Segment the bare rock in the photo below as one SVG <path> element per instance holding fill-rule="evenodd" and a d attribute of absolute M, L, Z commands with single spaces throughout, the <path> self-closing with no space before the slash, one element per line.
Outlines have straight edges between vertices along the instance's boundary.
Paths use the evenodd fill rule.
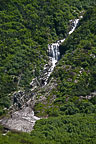
<path fill-rule="evenodd" d="M 7 128 L 11 130 L 13 130 L 25 132 L 31 132 L 32 131 L 36 121 L 40 119 L 41 118 L 39 118 L 35 116 L 34 117 L 34 113 L 32 109 L 28 107 L 27 107 L 23 109 L 15 112 L 12 114 L 10 118 L 5 118 L 1 120 L 2 125 Z"/>

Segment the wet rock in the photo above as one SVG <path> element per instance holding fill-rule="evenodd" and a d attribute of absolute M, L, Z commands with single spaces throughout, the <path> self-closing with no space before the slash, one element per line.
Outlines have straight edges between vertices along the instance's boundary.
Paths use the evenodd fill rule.
<path fill-rule="evenodd" d="M 16 110 L 20 109 L 24 104 L 25 106 L 25 104 L 29 99 L 31 95 L 29 94 L 27 94 L 23 91 L 16 91 L 18 92 L 14 92 L 12 96 L 12 108 Z"/>
<path fill-rule="evenodd" d="M 32 88 L 36 86 L 37 86 L 36 78 L 34 78 L 30 84 L 30 85 Z"/>

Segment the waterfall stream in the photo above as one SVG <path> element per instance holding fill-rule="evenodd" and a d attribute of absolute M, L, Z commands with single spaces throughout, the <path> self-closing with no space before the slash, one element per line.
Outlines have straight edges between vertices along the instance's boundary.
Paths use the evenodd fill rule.
<path fill-rule="evenodd" d="M 4 118 L 1 120 L 0 121 L 3 125 L 9 129 L 14 130 L 26 132 L 31 132 L 36 121 L 40 119 L 41 118 L 36 117 L 34 114 L 34 112 L 31 107 L 27 106 L 29 107 L 25 107 L 21 109 L 23 110 L 19 110 L 12 113 L 10 118 Z M 56 43 L 48 44 L 48 49 L 49 57 L 51 64 L 50 68 L 48 69 L 48 73 L 46 75 L 44 83 L 44 86 L 47 85 L 48 81 L 49 78 L 54 69 L 54 68 L 56 65 L 56 64 L 60 58 L 59 46 L 65 41 L 65 37 L 64 39 L 60 40 L 59 39 Z M 68 35 L 70 35 L 75 29 L 79 21 L 79 19 L 74 19 L 76 20 L 72 21 L 72 28 L 69 32 Z M 44 68 L 45 70 L 46 68 L 46 64 Z M 32 80 L 31 84 L 33 82 Z M 34 90 L 33 88 L 32 92 Z"/>
<path fill-rule="evenodd" d="M 65 38 L 61 40 L 58 40 L 56 43 L 48 44 L 48 48 L 49 58 L 51 62 L 52 65 L 51 66 L 48 72 L 48 74 L 44 84 L 47 85 L 47 83 L 48 79 L 53 71 L 55 66 L 56 66 L 56 64 L 60 58 L 59 46 L 64 42 L 66 38 Z M 72 34 L 76 28 L 79 21 L 79 19 L 75 19 L 72 23 L 72 28 L 68 33 L 68 35 Z M 71 19 L 70 23 L 72 21 Z M 80 18 L 82 18 L 81 16 Z"/>

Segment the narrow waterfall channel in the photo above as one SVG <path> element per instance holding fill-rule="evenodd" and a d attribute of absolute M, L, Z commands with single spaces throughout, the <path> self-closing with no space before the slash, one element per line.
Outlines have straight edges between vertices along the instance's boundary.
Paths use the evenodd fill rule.
<path fill-rule="evenodd" d="M 61 40 L 58 40 L 56 43 L 48 44 L 48 48 L 49 58 L 51 62 L 51 66 L 52 65 L 49 70 L 47 77 L 44 84 L 47 85 L 48 80 L 50 76 L 53 71 L 55 66 L 56 66 L 56 64 L 60 58 L 59 46 L 64 42 L 66 38 L 65 38 Z M 72 34 L 76 28 L 79 21 L 79 19 L 75 19 L 72 23 L 72 28 L 68 33 L 68 35 Z M 83 16 L 79 17 L 82 18 L 82 17 Z M 72 21 L 71 19 L 70 23 Z"/>
<path fill-rule="evenodd" d="M 25 107 L 20 110 L 16 111 L 12 113 L 10 118 L 4 118 L 1 120 L 0 121 L 4 127 L 9 129 L 12 130 L 26 132 L 30 132 L 32 131 L 36 121 L 40 119 L 41 118 L 36 117 L 34 114 L 34 112 L 31 107 Z M 56 66 L 56 64 L 60 58 L 59 46 L 65 41 L 65 37 L 64 39 L 60 40 L 59 39 L 56 43 L 48 44 L 48 49 L 49 57 L 51 64 L 51 66 L 48 71 L 47 76 L 44 83 L 44 86 L 46 86 L 48 82 L 48 80 L 50 76 L 53 71 L 55 66 Z M 69 32 L 68 35 L 70 35 L 75 29 L 79 21 L 79 19 L 74 19 L 76 20 L 72 21 L 72 28 Z M 45 65 L 44 70 L 46 67 Z M 32 92 L 34 90 L 33 88 Z"/>

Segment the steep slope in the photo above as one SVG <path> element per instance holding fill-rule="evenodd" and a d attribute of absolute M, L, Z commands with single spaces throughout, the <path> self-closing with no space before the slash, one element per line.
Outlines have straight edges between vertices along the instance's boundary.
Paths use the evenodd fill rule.
<path fill-rule="evenodd" d="M 49 1 L 44 0 L 42 1 L 38 1 L 40 0 L 34 1 L 31 0 L 27 1 L 28 0 L 20 1 L 14 0 L 6 1 L 8 0 L 2 1 L 4 0 L 0 1 L 0 56 L 0 101 L 1 109 L 3 108 L 1 107 L 9 107 L 10 103 L 8 94 L 9 94 L 14 91 L 21 89 L 27 89 L 27 92 L 30 87 L 30 83 L 34 77 L 38 77 L 42 72 L 44 65 L 44 64 L 48 62 L 47 51 L 48 43 L 50 43 L 58 39 L 58 37 L 60 38 L 65 37 L 66 33 L 68 29 L 69 20 L 72 19 L 76 18 L 81 10 L 82 9 L 77 7 L 77 6 L 78 5 L 74 6 L 74 1 L 70 3 L 64 2 L 61 0 L 53 1 L 55 0 Z M 82 6 L 82 3 L 79 4 Z M 2 110 L 1 110 L 1 114 L 2 114 Z M 72 5 L 71 7 L 69 6 Z M 35 69 L 35 74 L 34 72 Z"/>
<path fill-rule="evenodd" d="M 42 84 L 38 86 L 38 85 L 33 86 L 29 95 L 28 97 L 28 93 L 20 91 L 14 93 L 12 97 L 13 97 L 13 102 L 12 107 L 11 105 L 9 112 L 10 110 L 10 116 L 5 117 L 2 119 L 1 120 L 2 125 L 5 127 L 6 127 L 11 130 L 15 130 L 25 132 L 31 132 L 33 130 L 33 126 L 34 126 L 36 121 L 41 119 L 35 116 L 34 117 L 34 113 L 33 109 L 36 102 L 38 102 L 38 100 L 36 100 L 38 97 L 39 90 L 43 88 L 45 89 L 47 88 L 48 90 L 48 80 L 53 71 L 55 66 L 58 61 L 60 56 L 59 47 L 65 40 L 65 38 L 62 40 L 60 40 L 55 43 L 48 45 L 48 50 L 50 57 L 50 61 L 51 65 L 47 72 L 46 66 L 45 64 L 44 69 L 46 72 L 44 77 L 43 75 L 42 81 L 44 82 L 43 86 Z M 70 31 L 68 32 L 70 36 L 70 34 L 75 30 L 78 23 L 80 19 L 75 19 L 72 23 L 72 27 Z M 31 85 L 36 84 L 33 82 L 36 82 L 36 79 L 33 79 L 35 80 L 31 82 Z M 40 101 L 44 100 L 45 98 L 43 95 Z M 81 19 L 81 16 L 80 17 Z"/>
<path fill-rule="evenodd" d="M 63 95 L 80 96 L 85 96 L 91 93 L 92 92 L 96 91 L 96 78 L 95 76 L 96 66 L 96 29 L 95 23 L 96 24 L 95 16 L 96 18 L 96 11 L 95 7 L 94 9 L 92 8 L 85 14 L 83 19 L 80 22 L 77 29 L 65 42 L 60 48 L 61 54 L 65 53 L 63 57 L 57 67 L 56 72 L 55 70 L 54 76 L 58 77 L 58 78 L 63 82 L 59 84 L 59 88 L 62 89 Z"/>
<path fill-rule="evenodd" d="M 80 99 L 84 99 L 86 103 L 87 102 L 91 100 L 93 104 L 96 104 L 96 96 L 95 98 L 96 92 L 96 79 L 95 75 L 96 67 L 96 40 L 95 24 L 96 24 L 95 18 L 96 14 L 96 9 L 94 8 L 95 9 L 92 8 L 85 14 L 83 19 L 80 22 L 77 29 L 76 30 L 72 35 L 68 37 L 62 46 L 60 46 L 60 50 L 63 55 L 62 58 L 57 65 L 50 79 L 49 86 L 50 91 L 46 93 L 46 89 L 43 93 L 45 92 L 46 100 L 36 104 L 35 109 L 38 113 L 40 116 L 40 112 L 44 114 L 44 110 L 46 114 L 53 115 L 49 112 L 55 111 L 52 113 L 55 113 L 57 109 L 57 113 L 61 106 L 68 101 L 70 101 L 76 104 L 78 108 L 80 105 L 79 101 Z M 86 109 L 88 110 L 82 110 L 88 112 L 90 111 L 91 114 L 91 108 L 90 110 Z M 90 101 L 89 103 L 90 107 L 91 105 Z M 40 96 L 40 93 L 37 95 Z M 52 90 L 52 86 L 53 84 L 53 88 Z M 41 94 L 42 96 L 42 91 Z M 87 104 L 86 106 L 87 109 Z"/>
<path fill-rule="evenodd" d="M 66 35 L 70 28 L 69 23 L 70 25 L 69 20 L 73 19 L 78 17 L 80 11 L 88 9 L 88 7 L 92 6 L 95 4 L 94 0 L 89 0 L 87 3 L 85 0 L 79 1 L 81 0 L 74 0 L 70 1 L 66 0 L 65 1 L 61 0 L 51 0 L 47 1 L 45 0 L 41 1 L 37 0 L 36 1 L 28 0 L 30 1 L 24 0 L 23 1 L 17 0 L 8 0 L 10 1 L 5 0 L 1 0 L 0 3 L 0 34 L 1 32 L 0 39 L 0 96 L 1 114 L 3 113 L 2 109 L 5 107 L 9 107 L 10 103 L 9 96 L 8 94 L 12 94 L 11 92 L 21 89 L 25 89 L 27 90 L 27 92 L 30 87 L 30 83 L 34 77 L 38 79 L 39 80 L 38 78 L 42 73 L 43 68 L 44 64 L 48 62 L 47 52 L 47 48 L 48 44 L 59 39 L 66 37 Z M 35 74 L 34 72 L 35 69 Z"/>
<path fill-rule="evenodd" d="M 35 106 L 35 111 L 39 116 L 41 115 L 46 116 L 49 118 L 47 120 L 45 119 L 38 121 L 35 126 L 35 130 L 31 133 L 32 137 L 36 143 L 47 143 L 58 143 L 62 144 L 64 143 L 68 144 L 72 143 L 72 144 L 76 143 L 95 144 L 96 142 L 96 122 L 94 121 L 96 118 L 96 62 L 96 27 L 95 29 L 96 23 L 96 9 L 94 6 L 92 9 L 91 7 L 80 22 L 76 30 L 72 35 L 68 37 L 64 43 L 60 48 L 60 49 L 62 56 L 61 60 L 60 60 L 51 76 L 49 83 L 46 89 L 41 90 L 41 93 L 38 94 L 38 97 L 43 94 L 44 95 L 46 99 L 40 101 L 40 97 Z M 38 140 L 36 141 L 37 136 Z"/>
<path fill-rule="evenodd" d="M 62 58 L 58 63 L 54 71 L 49 80 L 49 83 L 44 87 L 39 87 L 35 93 L 29 92 L 31 96 L 35 96 L 35 105 L 34 109 L 36 114 L 41 117 L 45 117 L 48 119 L 42 119 L 35 124 L 34 130 L 29 134 L 23 133 L 9 132 L 6 137 L 5 134 L 1 135 L 4 130 L 1 126 L 0 129 L 0 140 L 1 144 L 9 143 L 8 144 L 14 143 L 19 144 L 25 143 L 26 144 L 47 144 L 45 143 L 60 144 L 76 143 L 95 144 L 96 142 L 96 89 L 95 85 L 96 81 L 95 75 L 96 51 L 96 34 L 95 30 L 96 22 L 95 18 L 96 16 L 96 8 L 94 7 L 89 9 L 80 22 L 75 32 L 70 36 L 66 40 L 62 46 L 60 46 L 60 51 Z M 74 15 L 70 11 L 71 17 L 69 18 L 63 13 L 66 19 L 66 27 L 64 33 L 60 30 L 59 34 L 59 26 L 54 24 L 50 25 L 50 38 L 45 38 L 45 34 L 42 41 L 41 36 L 41 32 L 45 32 L 46 26 L 41 23 L 43 19 L 44 12 L 48 10 L 51 16 L 50 10 L 54 15 L 55 10 L 59 9 L 65 5 L 64 1 L 56 0 L 58 1 L 48 1 L 44 0 L 42 5 L 42 1 L 36 1 L 32 3 L 36 8 L 36 12 L 38 12 L 40 22 L 37 27 L 37 34 L 35 28 L 37 21 L 35 24 L 35 15 L 32 24 L 30 18 L 27 22 L 26 10 L 25 6 L 31 3 L 31 1 L 18 1 L 18 2 L 14 0 L 14 2 L 10 1 L 5 3 L 2 1 L 4 8 L 0 7 L 0 11 L 8 13 L 8 10 L 3 9 L 11 8 L 18 7 L 23 22 L 21 22 L 26 30 L 23 35 L 19 33 L 20 35 L 20 39 L 16 36 L 21 43 L 15 47 L 11 49 L 11 44 L 8 53 L 5 46 L 1 50 L 1 71 L 1 84 L 2 88 L 1 95 L 1 115 L 2 113 L 2 108 L 9 106 L 8 97 L 8 93 L 23 88 L 27 88 L 33 77 L 37 77 L 37 79 L 40 74 L 38 70 L 43 69 L 43 65 L 48 61 L 46 54 L 47 48 L 47 44 L 52 42 L 52 39 L 57 40 L 58 38 L 62 38 L 62 33 L 64 37 L 70 29 L 69 20 L 78 17 L 79 11 L 86 9 L 89 7 L 88 5 L 94 4 L 94 1 L 79 1 L 75 0 L 71 1 L 65 1 L 69 9 L 70 5 L 74 5 L 76 10 Z M 13 68 L 14 66 L 13 58 L 10 64 L 9 57 L 18 59 L 19 53 L 21 59 L 22 49 L 24 52 L 22 59 L 25 58 L 25 66 L 28 59 L 28 64 L 25 68 L 23 65 L 23 60 L 20 61 L 22 66 L 15 69 L 16 73 L 10 73 L 10 68 L 6 71 L 5 67 L 7 63 L 9 67 L 11 63 Z M 16 33 L 9 38 L 9 34 L 6 40 L 5 34 L 7 36 L 5 31 L 10 31 L 8 24 L 8 30 L 4 22 L 1 27 L 1 31 L 3 31 L 2 40 L 5 39 L 5 44 L 12 41 L 13 46 L 13 39 Z M 51 19 L 52 18 L 56 19 L 61 17 L 62 21 L 65 20 L 60 16 L 52 15 Z M 36 66 L 36 70 L 35 76 L 33 75 L 33 71 Z M 30 40 L 29 39 L 33 40 L 27 44 L 25 40 Z M 29 23 L 29 20 L 33 27 L 31 34 L 31 27 Z M 41 58 L 43 64 L 41 69 L 41 61 L 37 60 Z M 28 74 L 26 70 L 30 71 L 31 77 Z M 53 34 L 54 28 L 55 26 L 55 37 Z M 33 58 L 34 59 L 30 60 L 30 53 Z M 24 50 L 22 47 L 22 45 L 26 45 Z M 46 9 L 49 3 L 50 8 Z M 31 11 L 28 5 L 29 14 Z M 32 52 L 35 47 L 35 53 Z M 27 78 L 31 78 L 29 80 L 26 82 Z M 26 91 L 26 98 L 28 93 Z M 10 18 L 6 19 L 10 21 Z M 25 77 L 25 82 L 23 81 Z M 21 27 L 19 30 L 21 30 L 22 26 Z M 5 89 L 6 86 L 6 91 L 4 91 Z M 29 63 L 31 60 L 31 64 Z M 28 45 L 28 52 L 27 50 Z M 18 29 L 17 32 L 18 35 Z M 24 36 L 24 38 L 21 37 Z"/>

